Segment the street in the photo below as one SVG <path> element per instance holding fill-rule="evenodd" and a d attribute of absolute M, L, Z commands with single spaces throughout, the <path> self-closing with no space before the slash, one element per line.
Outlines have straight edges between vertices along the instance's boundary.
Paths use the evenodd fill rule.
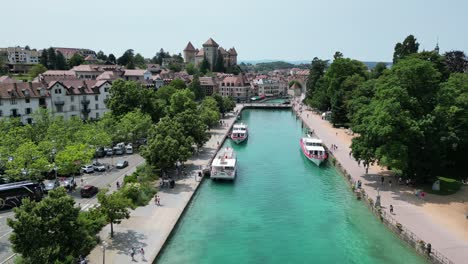
<path fill-rule="evenodd" d="M 125 175 L 129 175 L 136 171 L 136 167 L 144 163 L 144 159 L 138 154 L 131 154 L 129 155 L 115 155 L 112 157 L 99 158 L 98 161 L 103 164 L 110 166 L 110 170 L 103 172 L 96 172 L 88 174 L 83 174 L 80 176 L 75 178 L 77 185 L 76 190 L 69 194 L 74 198 L 76 205 L 81 207 L 84 210 L 88 210 L 97 204 L 97 200 L 96 196 L 89 198 L 80 198 L 80 190 L 82 186 L 81 182 L 83 181 L 83 185 L 94 185 L 100 189 L 104 188 L 108 188 L 111 192 L 116 190 L 116 183 L 118 180 L 121 184 Z M 9 236 L 12 230 L 7 225 L 7 219 L 14 216 L 13 210 L 0 210 L 0 264 L 14 254 L 9 241 Z M 120 169 L 115 168 L 115 164 L 120 160 L 127 160 L 129 164 L 126 168 Z"/>

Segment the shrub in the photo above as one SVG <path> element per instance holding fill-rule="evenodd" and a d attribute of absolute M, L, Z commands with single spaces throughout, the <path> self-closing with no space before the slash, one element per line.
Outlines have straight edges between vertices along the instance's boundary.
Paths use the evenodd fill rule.
<path fill-rule="evenodd" d="M 107 224 L 105 216 L 100 212 L 98 208 L 97 209 L 93 208 L 88 211 L 81 211 L 79 217 L 79 221 L 81 221 L 84 225 L 89 234 L 93 236 L 98 233 L 99 233 L 102 228 Z"/>
<path fill-rule="evenodd" d="M 126 198 L 130 199 L 132 203 L 132 207 L 134 208 L 138 206 L 143 206 L 147 204 L 157 192 L 155 187 L 152 186 L 148 183 L 129 183 L 124 186 L 121 191 Z"/>
<path fill-rule="evenodd" d="M 124 179 L 124 185 L 127 185 L 129 183 L 137 183 L 137 175 L 138 174 L 134 173 L 133 174 L 125 176 Z"/>

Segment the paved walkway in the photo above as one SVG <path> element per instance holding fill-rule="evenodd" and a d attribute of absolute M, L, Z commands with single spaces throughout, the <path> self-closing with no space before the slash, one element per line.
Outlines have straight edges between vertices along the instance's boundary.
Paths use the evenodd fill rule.
<path fill-rule="evenodd" d="M 381 184 L 381 178 L 386 172 L 375 166 L 370 168 L 367 176 L 363 165 L 359 166 L 353 157 L 349 157 L 350 149 L 350 142 L 344 137 L 338 135 L 346 132 L 342 129 L 333 128 L 329 122 L 321 119 L 321 116 L 310 111 L 303 110 L 300 116 L 310 129 L 314 131 L 317 136 L 322 139 L 330 150 L 332 144 L 338 145 L 338 149 L 333 151 L 335 157 L 352 177 L 356 181 L 360 179 L 367 194 L 375 201 L 377 194 L 377 189 L 380 189 L 381 201 L 382 206 L 387 210 L 390 204 L 394 206 L 394 218 L 405 227 L 409 229 L 427 243 L 431 243 L 433 248 L 441 253 L 455 263 L 468 263 L 468 243 L 460 238 L 457 234 L 451 232 L 445 227 L 434 222 L 433 219 L 422 210 L 421 205 L 424 201 L 416 197 L 411 192 L 406 186 L 398 186 L 398 181 L 392 176 L 386 175 L 384 185 Z M 391 178 L 393 185 L 390 187 L 388 183 Z"/>
<path fill-rule="evenodd" d="M 185 163 L 187 171 L 189 175 L 176 180 L 176 185 L 174 189 L 165 188 L 158 192 L 161 202 L 161 206 L 156 206 L 153 199 L 147 206 L 137 208 L 136 210 L 132 211 L 129 219 L 123 220 L 121 224 L 114 225 L 114 238 L 110 239 L 110 224 L 103 228 L 99 235 L 101 239 L 107 242 L 108 244 L 105 254 L 106 263 L 126 263 L 151 262 L 155 259 L 190 200 L 200 183 L 200 179 L 194 176 L 200 167 L 208 164 L 212 157 L 216 154 L 218 147 L 218 142 L 221 145 L 232 124 L 235 120 L 235 116 L 231 115 L 222 120 L 228 125 L 218 127 L 210 131 L 211 137 L 204 146 L 201 152 L 195 155 Z M 99 244 L 93 250 L 88 257 L 91 263 L 103 263 L 103 252 Z M 145 258 L 140 254 L 136 254 L 134 262 L 130 256 L 132 247 L 139 248 L 144 248 L 145 254 Z"/>

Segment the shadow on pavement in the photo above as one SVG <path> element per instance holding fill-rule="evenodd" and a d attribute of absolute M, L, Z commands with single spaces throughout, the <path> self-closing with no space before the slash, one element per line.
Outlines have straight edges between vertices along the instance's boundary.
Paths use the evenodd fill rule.
<path fill-rule="evenodd" d="M 144 248 L 148 245 L 142 241 L 147 239 L 146 235 L 136 232 L 132 230 L 128 230 L 125 232 L 115 232 L 113 237 L 112 242 L 108 247 L 109 250 L 113 250 L 117 251 L 117 254 L 124 255 L 130 255 L 132 247 L 139 248 Z"/>

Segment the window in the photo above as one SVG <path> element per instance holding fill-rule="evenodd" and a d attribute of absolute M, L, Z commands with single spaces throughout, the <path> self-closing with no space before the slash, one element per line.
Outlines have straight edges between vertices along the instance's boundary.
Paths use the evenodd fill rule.
<path fill-rule="evenodd" d="M 31 108 L 26 108 L 26 112 L 25 110 L 26 114 L 31 114 Z"/>
<path fill-rule="evenodd" d="M 99 113 L 97 111 L 96 113 L 96 119 L 100 118 L 99 117 Z"/>
<path fill-rule="evenodd" d="M 71 98 L 70 96 L 71 102 L 74 102 L 74 98 L 75 98 L 72 94 Z"/>
<path fill-rule="evenodd" d="M 25 99 L 26 103 L 30 103 L 30 99 L 28 98 Z"/>
<path fill-rule="evenodd" d="M 98 101 L 98 95 L 95 95 L 95 101 Z"/>
<path fill-rule="evenodd" d="M 108 92 L 109 90 L 108 86 L 107 88 L 106 86 L 104 89 L 105 92 Z"/>
<path fill-rule="evenodd" d="M 60 113 L 61 112 L 63 112 L 63 105 L 61 105 L 57 104 L 56 107 L 56 111 Z"/>
<path fill-rule="evenodd" d="M 2 110 L 0 110 L 0 117 L 3 116 Z"/>
<path fill-rule="evenodd" d="M 75 111 L 75 105 L 71 105 L 70 107 L 70 111 Z"/>
<path fill-rule="evenodd" d="M 54 92 L 56 94 L 61 94 L 62 93 L 61 89 L 55 89 Z"/>
<path fill-rule="evenodd" d="M 95 108 L 96 110 L 99 109 L 99 105 L 97 104 L 95 104 Z"/>
<path fill-rule="evenodd" d="M 11 98 L 10 100 L 10 104 L 12 105 L 16 105 L 17 103 L 15 98 Z"/>
<path fill-rule="evenodd" d="M 27 122 L 28 124 L 32 124 L 32 118 L 27 118 Z"/>

